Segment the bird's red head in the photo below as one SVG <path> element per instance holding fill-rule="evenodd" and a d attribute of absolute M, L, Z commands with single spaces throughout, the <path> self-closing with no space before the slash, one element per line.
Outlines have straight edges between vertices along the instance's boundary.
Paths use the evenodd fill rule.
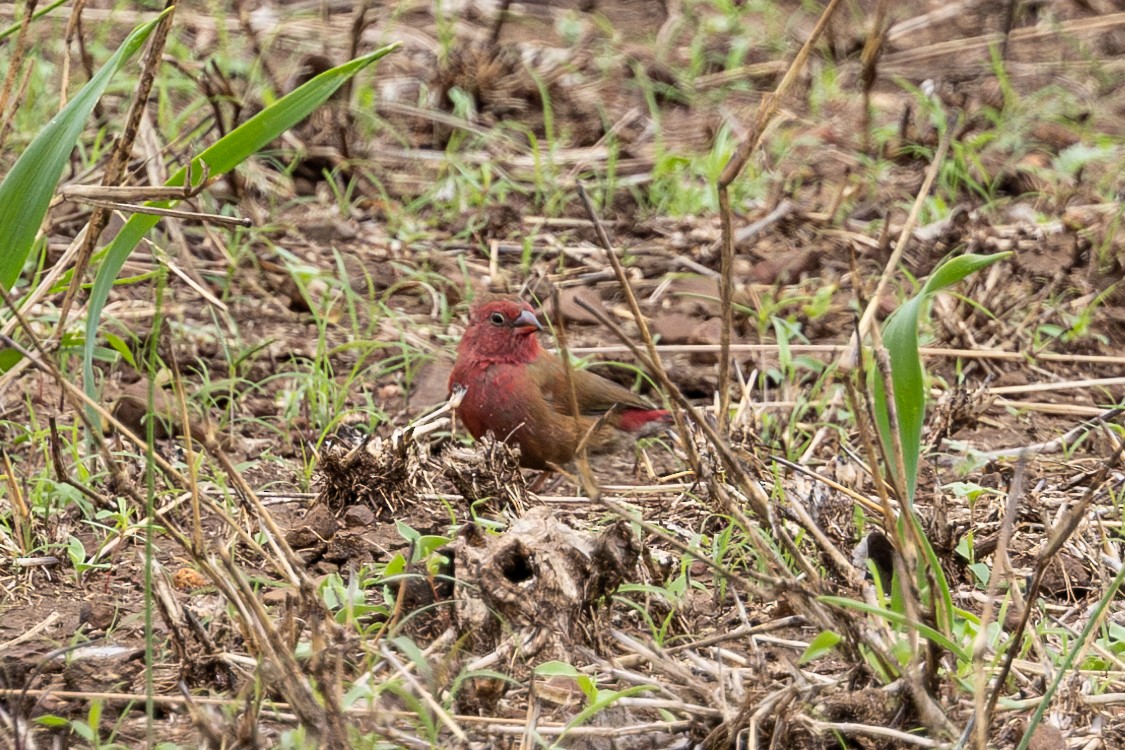
<path fill-rule="evenodd" d="M 469 322 L 459 347 L 459 356 L 468 355 L 479 360 L 509 362 L 532 362 L 540 352 L 536 334 L 542 329 L 531 306 L 525 302 L 513 299 L 495 299 L 475 307 L 471 312 Z"/>

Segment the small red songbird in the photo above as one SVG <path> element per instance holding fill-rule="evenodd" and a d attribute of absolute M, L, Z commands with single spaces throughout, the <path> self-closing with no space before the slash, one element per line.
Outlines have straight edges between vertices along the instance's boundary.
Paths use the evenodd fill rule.
<path fill-rule="evenodd" d="M 571 403 L 562 360 L 541 348 L 536 334 L 543 329 L 528 303 L 508 298 L 498 298 L 474 308 L 460 345 L 449 383 L 451 393 L 462 387 L 466 392 L 456 411 L 460 420 L 475 439 L 491 431 L 496 438 L 519 446 L 523 468 L 548 469 L 550 464 L 563 466 L 574 458 L 580 441 L 602 416 L 606 418 L 586 442 L 591 453 L 610 449 L 630 435 L 635 438 L 657 433 L 673 420 L 668 411 L 656 408 L 623 386 L 584 370 L 571 370 L 579 413 L 577 424 L 572 416 Z"/>

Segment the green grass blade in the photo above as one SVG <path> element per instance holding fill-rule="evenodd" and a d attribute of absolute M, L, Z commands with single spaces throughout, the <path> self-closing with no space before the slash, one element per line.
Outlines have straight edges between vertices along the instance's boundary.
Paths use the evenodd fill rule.
<path fill-rule="evenodd" d="M 899 439 L 903 454 L 906 476 L 902 478 L 910 499 L 915 495 L 926 401 L 925 379 L 918 344 L 918 329 L 923 310 L 930 296 L 958 282 L 973 273 L 1011 255 L 1011 253 L 997 253 L 990 255 L 965 254 L 946 261 L 933 272 L 919 293 L 905 303 L 891 315 L 883 329 L 883 340 L 890 358 L 895 405 L 899 424 Z M 885 387 L 880 377 L 874 375 L 875 413 L 878 429 L 888 456 L 894 455 L 893 440 L 897 437 L 891 432 Z"/>
<path fill-rule="evenodd" d="M 34 21 L 49 13 L 67 2 L 67 0 L 55 0 L 45 7 L 36 10 L 32 15 L 31 20 Z M 23 22 L 22 19 L 16 21 L 0 32 L 0 42 L 2 42 L 8 37 L 16 33 L 21 27 Z"/>
<path fill-rule="evenodd" d="M 202 152 L 191 164 L 192 185 L 198 185 L 204 178 L 204 170 L 212 177 L 226 173 L 304 119 L 352 77 L 399 46 L 395 43 L 320 74 L 255 115 Z M 111 289 L 123 264 L 148 231 L 157 224 L 161 217 L 145 214 L 134 214 L 109 245 L 96 275 L 88 304 L 83 364 L 84 380 L 87 392 L 94 396 L 93 355 L 101 314 Z M 185 167 L 170 177 L 166 186 L 183 186 L 189 172 Z M 179 201 L 171 200 L 151 201 L 145 205 L 168 208 Z"/>
<path fill-rule="evenodd" d="M 162 17 L 163 13 L 156 18 L 135 28 L 105 64 L 32 141 L 0 184 L 0 283 L 7 291 L 15 284 L 27 259 L 64 169 L 93 109 L 113 76 L 128 59 L 138 51 Z"/>
<path fill-rule="evenodd" d="M 902 613 L 844 597 L 830 596 L 822 596 L 817 598 L 820 602 L 844 609 L 862 612 L 883 619 L 897 627 L 914 629 L 919 635 L 947 650 L 961 663 L 968 663 L 971 659 L 969 652 L 950 638 L 933 628 L 922 623 L 911 621 Z"/>

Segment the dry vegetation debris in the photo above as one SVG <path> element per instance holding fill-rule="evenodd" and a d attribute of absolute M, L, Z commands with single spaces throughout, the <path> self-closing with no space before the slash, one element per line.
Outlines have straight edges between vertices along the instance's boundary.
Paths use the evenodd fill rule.
<path fill-rule="evenodd" d="M 47 215 L 42 256 L 13 289 L 30 324 L 23 330 L 4 307 L 5 345 L 52 344 L 0 374 L 0 741 L 13 748 L 62 738 L 90 746 L 166 741 L 184 746 L 570 747 L 953 747 L 1121 747 L 1123 737 L 1120 581 L 1125 242 L 1122 225 L 1125 15 L 1109 1 L 855 3 L 837 12 L 764 132 L 750 132 L 754 114 L 818 19 L 801 3 L 603 1 L 469 3 L 434 14 L 430 4 L 259 3 L 212 11 L 177 8 L 162 73 L 120 183 L 157 184 L 193 151 L 332 65 L 395 40 L 404 45 L 262 154 L 188 200 L 194 212 L 251 217 L 253 228 L 168 220 L 127 263 L 103 313 L 96 376 L 107 411 L 88 425 L 64 383 L 76 380 L 74 325 L 51 338 L 90 208 L 74 190 Z M 487 289 L 532 297 L 585 366 L 698 415 L 680 432 L 556 477 L 533 492 L 506 443 L 467 443 L 441 407 L 467 301 Z M 919 527 L 905 523 L 909 497 L 879 456 L 866 383 L 844 357 L 865 309 L 882 322 L 949 255 L 1013 253 L 934 298 L 923 349 L 931 392 L 915 498 Z M 66 20 L 48 15 L 12 46 L 0 111 L 10 152 L 32 139 L 37 102 L 59 93 L 42 78 L 57 58 L 90 74 L 89 51 L 110 49 L 143 14 L 88 2 L 75 29 L 80 57 L 55 46 Z M 108 174 L 101 143 L 134 99 L 131 85 L 107 93 L 64 181 L 89 185 Z M 726 270 L 715 186 L 739 145 L 762 140 L 731 189 L 734 253 Z M 585 183 L 625 266 L 616 274 L 574 192 Z M 661 374 L 628 346 L 644 339 L 632 302 L 655 337 Z M 730 309 L 733 368 L 725 377 L 719 344 Z M 1047 721 L 1027 730 L 1041 702 Z"/>

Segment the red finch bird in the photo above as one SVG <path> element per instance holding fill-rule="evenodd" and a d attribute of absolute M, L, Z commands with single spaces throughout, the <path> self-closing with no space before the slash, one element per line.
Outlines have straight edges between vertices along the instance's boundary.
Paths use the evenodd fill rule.
<path fill-rule="evenodd" d="M 555 355 L 541 348 L 536 335 L 542 328 L 529 304 L 517 300 L 498 298 L 478 306 L 471 313 L 450 379 L 450 390 L 466 389 L 456 413 L 474 439 L 490 431 L 497 438 L 519 446 L 523 468 L 546 469 L 552 464 L 561 466 L 574 459 L 579 443 L 601 417 L 606 417 L 585 443 L 591 452 L 606 451 L 629 435 L 636 437 L 654 434 L 672 421 L 669 411 L 656 408 L 626 388 L 590 372 L 574 369 L 572 373 L 579 415 L 577 421 L 573 418 L 563 362 Z"/>

